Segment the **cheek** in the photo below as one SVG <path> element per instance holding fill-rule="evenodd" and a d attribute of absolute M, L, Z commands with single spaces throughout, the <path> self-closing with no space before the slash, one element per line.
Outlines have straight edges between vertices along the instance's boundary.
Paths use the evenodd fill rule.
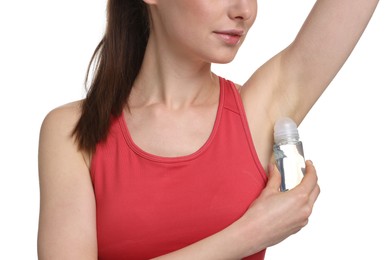
<path fill-rule="evenodd" d="M 221 0 L 178 0 L 184 2 L 185 2 L 185 6 L 182 6 L 186 16 L 187 17 L 198 24 L 210 23 L 211 21 L 220 15 L 221 10 L 223 10 L 223 6 L 221 6 Z"/>
<path fill-rule="evenodd" d="M 252 11 L 253 9 L 253 12 L 250 23 L 249 22 L 250 27 L 253 25 L 256 20 L 258 12 L 258 9 L 257 0 L 253 0 L 255 1 L 252 1 L 251 8 Z"/>

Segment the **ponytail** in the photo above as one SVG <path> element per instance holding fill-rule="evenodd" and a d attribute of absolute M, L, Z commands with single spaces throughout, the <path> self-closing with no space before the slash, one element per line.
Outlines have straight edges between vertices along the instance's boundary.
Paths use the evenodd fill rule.
<path fill-rule="evenodd" d="M 121 114 L 129 96 L 133 84 L 140 70 L 144 56 L 147 43 L 149 36 L 149 16 L 147 6 L 142 0 L 108 0 L 107 7 L 107 25 L 105 34 L 95 50 L 89 64 L 85 82 L 86 87 L 88 87 L 88 81 L 91 68 L 94 62 L 94 74 L 85 99 L 82 104 L 80 119 L 74 129 L 72 134 L 75 138 L 80 150 L 91 152 L 95 150 L 97 143 L 103 140 L 107 137 L 109 129 L 111 117 L 117 117 Z"/>

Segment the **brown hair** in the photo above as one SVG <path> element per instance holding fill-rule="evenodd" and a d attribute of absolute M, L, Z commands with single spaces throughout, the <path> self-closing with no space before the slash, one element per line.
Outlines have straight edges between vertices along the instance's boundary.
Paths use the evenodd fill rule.
<path fill-rule="evenodd" d="M 76 140 L 79 149 L 84 151 L 93 152 L 98 142 L 104 140 L 107 136 L 111 117 L 118 117 L 121 113 L 126 103 L 133 84 L 139 72 L 144 56 L 147 43 L 149 36 L 149 16 L 147 6 L 142 0 L 108 0 L 107 5 L 107 24 L 105 34 L 95 50 L 89 64 L 85 82 L 86 88 L 88 88 L 88 80 L 92 64 L 96 62 L 94 69 L 94 74 L 85 99 L 82 104 L 81 116 L 72 133 Z"/>

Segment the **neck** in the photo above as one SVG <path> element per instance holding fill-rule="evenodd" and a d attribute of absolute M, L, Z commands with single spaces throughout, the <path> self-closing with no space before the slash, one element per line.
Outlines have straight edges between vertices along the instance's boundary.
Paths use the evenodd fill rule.
<path fill-rule="evenodd" d="M 204 102 L 207 98 L 219 85 L 218 77 L 211 72 L 211 64 L 190 57 L 182 54 L 164 44 L 157 43 L 155 37 L 151 33 L 140 72 L 134 84 L 130 100 L 130 106 L 140 106 L 152 103 L 159 103 L 174 109 Z"/>

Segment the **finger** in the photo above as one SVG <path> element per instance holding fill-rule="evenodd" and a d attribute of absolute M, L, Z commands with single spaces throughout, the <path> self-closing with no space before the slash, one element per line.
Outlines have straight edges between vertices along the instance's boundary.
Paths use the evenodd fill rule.
<path fill-rule="evenodd" d="M 279 192 L 281 181 L 281 177 L 279 172 L 275 164 L 271 163 L 270 164 L 268 168 L 269 168 L 269 176 L 267 186 L 268 187 L 274 190 L 278 190 Z"/>
<path fill-rule="evenodd" d="M 313 190 L 309 196 L 309 202 L 311 206 L 314 205 L 314 204 L 316 201 L 320 193 L 320 188 L 318 184 L 317 184 L 315 188 Z"/>
<path fill-rule="evenodd" d="M 318 181 L 316 170 L 312 162 L 308 160 L 306 163 L 305 175 L 300 185 L 298 186 L 310 192 L 311 192 L 314 190 L 317 185 L 317 181 Z"/>

